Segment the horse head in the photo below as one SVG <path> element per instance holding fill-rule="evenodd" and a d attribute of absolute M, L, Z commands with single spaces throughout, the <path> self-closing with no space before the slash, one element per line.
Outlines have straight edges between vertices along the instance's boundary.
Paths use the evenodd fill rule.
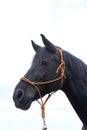
<path fill-rule="evenodd" d="M 57 91 L 59 88 L 60 90 L 61 82 L 61 81 L 63 77 L 64 76 L 61 69 L 60 69 L 61 67 L 63 68 L 62 64 L 63 60 L 61 54 L 62 56 L 60 49 L 61 51 L 60 47 L 59 49 L 50 42 L 45 36 L 41 34 L 42 40 L 45 46 L 46 47 L 42 47 L 38 45 L 33 41 L 31 41 L 32 43 L 32 45 L 36 53 L 34 57 L 33 61 L 30 68 L 24 76 L 25 77 L 21 79 L 15 88 L 13 96 L 13 99 L 15 103 L 16 107 L 21 109 L 26 110 L 30 107 L 32 102 L 40 98 L 40 96 L 42 97 L 47 94 Z M 60 79 L 60 80 L 57 79 L 61 78 Z M 61 66 L 60 65 L 61 63 Z M 62 75 L 62 78 L 61 77 Z"/>

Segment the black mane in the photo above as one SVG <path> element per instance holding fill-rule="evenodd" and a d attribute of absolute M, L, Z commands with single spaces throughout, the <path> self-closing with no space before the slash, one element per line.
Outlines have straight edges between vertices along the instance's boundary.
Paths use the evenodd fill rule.
<path fill-rule="evenodd" d="M 69 69 L 71 69 L 72 75 L 74 71 L 74 76 L 73 74 L 74 78 L 77 78 L 78 75 L 79 78 L 83 78 L 81 77 L 86 78 L 87 76 L 87 65 L 81 60 L 75 56 L 70 53 L 66 51 L 63 51 L 63 53 L 65 61 L 67 61 L 66 64 L 67 68 L 69 64 Z"/>

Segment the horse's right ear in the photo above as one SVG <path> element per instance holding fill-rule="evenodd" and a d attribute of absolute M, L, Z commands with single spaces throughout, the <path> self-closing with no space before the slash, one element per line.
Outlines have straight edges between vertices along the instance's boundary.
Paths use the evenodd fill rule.
<path fill-rule="evenodd" d="M 32 40 L 31 41 L 32 45 L 35 51 L 37 52 L 41 47 L 38 45 Z"/>

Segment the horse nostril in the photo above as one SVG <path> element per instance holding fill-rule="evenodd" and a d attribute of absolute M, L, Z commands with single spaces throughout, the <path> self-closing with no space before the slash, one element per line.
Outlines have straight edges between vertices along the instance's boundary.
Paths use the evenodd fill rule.
<path fill-rule="evenodd" d="M 16 92 L 16 98 L 19 102 L 20 101 L 23 99 L 24 95 L 24 94 L 23 90 L 18 89 Z"/>

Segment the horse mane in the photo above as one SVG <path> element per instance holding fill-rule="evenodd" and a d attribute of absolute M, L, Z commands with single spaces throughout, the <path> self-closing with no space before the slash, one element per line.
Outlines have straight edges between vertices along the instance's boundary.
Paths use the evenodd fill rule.
<path fill-rule="evenodd" d="M 82 78 L 83 75 L 83 78 L 87 78 L 84 76 L 87 76 L 87 65 L 81 60 L 75 56 L 70 53 L 66 51 L 63 51 L 63 55 L 66 62 L 67 60 L 66 65 L 67 67 L 69 63 L 70 67 L 69 69 L 71 69 L 72 75 L 74 71 L 75 73 L 74 77 L 75 76 L 77 79 L 76 75 L 77 77 L 77 75 Z M 68 64 L 67 65 L 67 63 L 68 63 Z"/>

